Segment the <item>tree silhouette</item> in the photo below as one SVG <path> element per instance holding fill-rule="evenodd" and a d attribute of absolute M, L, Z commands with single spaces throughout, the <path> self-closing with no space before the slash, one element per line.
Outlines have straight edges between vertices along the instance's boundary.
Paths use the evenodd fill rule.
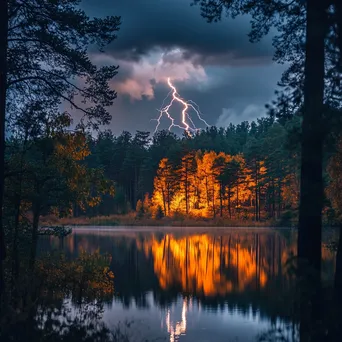
<path fill-rule="evenodd" d="M 88 47 L 92 46 L 92 53 L 96 54 L 103 50 L 103 47 L 115 39 L 120 23 L 120 17 L 107 17 L 103 19 L 96 18 L 90 19 L 78 6 L 80 1 L 76 0 L 62 1 L 17 1 L 1 0 L 0 5 L 0 112 L 0 170 L 0 211 L 3 206 L 4 181 L 5 121 L 8 129 L 14 124 L 18 122 L 17 118 L 22 112 L 23 107 L 34 102 L 48 109 L 56 110 L 57 106 L 64 101 L 80 111 L 84 115 L 78 125 L 83 128 L 90 127 L 97 129 L 99 125 L 108 123 L 111 117 L 106 108 L 112 104 L 117 94 L 109 86 L 109 82 L 117 72 L 117 66 L 108 66 L 97 68 L 90 58 Z M 4 243 L 2 221 L 3 215 L 1 213 L 0 239 L 1 257 L 4 258 L 5 248 Z M 97 45 L 99 51 L 95 50 Z"/>

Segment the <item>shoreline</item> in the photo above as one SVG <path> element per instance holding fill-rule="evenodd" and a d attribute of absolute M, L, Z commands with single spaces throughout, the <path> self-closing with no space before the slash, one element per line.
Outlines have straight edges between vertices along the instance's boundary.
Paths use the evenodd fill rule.
<path fill-rule="evenodd" d="M 262 226 L 258 227 L 252 226 L 137 226 L 127 226 L 123 225 L 119 226 L 110 226 L 82 225 L 72 226 L 74 225 L 66 225 L 74 231 L 89 231 L 93 230 L 102 231 L 115 231 L 119 232 L 126 231 L 159 231 L 164 232 L 168 230 L 177 231 L 182 231 L 187 230 L 191 231 L 206 230 L 210 229 L 211 231 L 216 230 L 241 230 L 245 229 L 252 230 L 298 230 L 293 227 L 284 227 Z"/>
<path fill-rule="evenodd" d="M 292 234 L 297 232 L 297 229 L 286 227 L 221 227 L 187 226 L 189 227 L 179 226 L 104 226 L 69 226 L 72 230 L 71 234 L 92 235 L 99 235 L 128 236 L 140 234 L 169 234 L 173 235 L 186 234 L 203 234 L 226 235 L 231 233 L 235 233 L 239 234 L 239 232 L 244 233 L 250 232 L 251 233 L 260 233 L 265 234 L 284 233 L 288 232 Z"/>
<path fill-rule="evenodd" d="M 259 221 L 222 218 L 183 217 L 181 218 L 165 217 L 161 219 L 147 218 L 146 217 L 138 219 L 135 214 L 129 214 L 125 215 L 121 215 L 99 216 L 91 218 L 87 217 L 67 218 L 58 218 L 54 216 L 46 216 L 41 219 L 40 226 L 68 226 L 74 229 L 82 230 L 93 229 L 109 229 L 118 231 L 125 230 L 132 230 L 137 229 L 150 231 L 172 229 L 176 230 L 195 229 L 240 229 L 244 228 L 251 229 L 288 229 L 297 230 L 297 225 L 293 222 L 282 222 L 274 220 L 267 220 Z M 329 225 L 323 225 L 322 229 L 326 230 L 339 228 Z"/>
<path fill-rule="evenodd" d="M 128 214 L 126 215 L 121 215 L 99 216 L 91 218 L 86 217 L 68 218 L 59 218 L 51 216 L 47 217 L 42 217 L 41 221 L 41 225 L 51 226 L 56 225 L 60 225 L 76 227 L 80 226 L 84 227 L 86 226 L 123 227 L 183 227 L 181 228 L 190 227 L 215 227 L 219 228 L 240 227 L 252 227 L 256 228 L 261 227 L 284 228 L 295 228 L 295 225 L 291 222 L 281 222 L 273 220 L 268 220 L 258 221 L 238 219 L 218 218 L 186 217 L 178 218 L 165 217 L 161 219 L 147 218 L 143 218 L 137 219 L 135 214 Z"/>

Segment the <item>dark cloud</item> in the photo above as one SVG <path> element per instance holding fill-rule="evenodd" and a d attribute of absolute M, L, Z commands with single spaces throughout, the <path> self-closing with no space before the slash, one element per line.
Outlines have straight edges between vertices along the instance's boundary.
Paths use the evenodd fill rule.
<path fill-rule="evenodd" d="M 99 7 L 99 1 L 93 0 L 84 0 L 84 8 L 94 15 L 122 15 L 122 25 L 116 41 L 110 46 L 110 54 L 119 59 L 132 60 L 137 60 L 157 48 L 168 50 L 177 47 L 184 51 L 184 58 L 194 59 L 196 63 L 217 65 L 250 63 L 254 60 L 258 62 L 270 62 L 273 51 L 268 37 L 259 44 L 251 44 L 247 36 L 250 26 L 248 17 L 241 17 L 233 20 L 227 18 L 218 23 L 207 23 L 200 15 L 199 7 L 190 6 L 191 0 L 102 0 Z"/>
<path fill-rule="evenodd" d="M 83 0 L 82 5 L 89 14 L 94 16 L 113 15 L 122 15 L 122 26 L 117 39 L 106 50 L 106 55 L 92 54 L 98 64 L 120 64 L 119 72 L 113 81 L 113 86 L 118 92 L 118 97 L 110 110 L 113 117 L 110 127 L 116 135 L 125 130 L 131 131 L 142 130 L 153 132 L 156 122 L 152 120 L 158 116 L 158 110 L 169 90 L 165 81 L 167 77 L 172 77 L 181 96 L 185 99 L 197 102 L 207 122 L 213 125 L 227 125 L 231 122 L 235 124 L 244 120 L 253 120 L 264 114 L 264 105 L 273 98 L 274 90 L 284 67 L 275 65 L 271 62 L 273 51 L 269 36 L 258 43 L 250 43 L 247 36 L 250 28 L 249 18 L 245 17 L 234 19 L 224 19 L 219 23 L 208 24 L 200 15 L 199 8 L 190 6 L 191 0 Z M 172 112 L 176 116 L 180 117 L 180 109 L 175 107 Z M 164 121 L 160 128 L 168 128 L 168 122 Z"/>

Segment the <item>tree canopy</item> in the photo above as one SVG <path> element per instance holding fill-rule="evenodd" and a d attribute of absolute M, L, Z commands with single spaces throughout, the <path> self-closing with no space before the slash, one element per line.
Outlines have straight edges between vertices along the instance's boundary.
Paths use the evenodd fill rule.
<path fill-rule="evenodd" d="M 27 1 L 1 0 L 0 5 L 0 162 L 0 211 L 3 207 L 4 194 L 7 199 L 9 194 L 5 193 L 5 177 L 14 176 L 18 186 L 13 213 L 15 218 L 14 231 L 18 228 L 18 221 L 22 214 L 23 201 L 31 200 L 31 208 L 39 214 L 34 221 L 32 234 L 34 242 L 42 204 L 47 205 L 50 201 L 46 198 L 38 200 L 38 194 L 53 196 L 57 201 L 57 188 L 72 189 L 70 178 L 78 174 L 77 186 L 84 186 L 87 181 L 96 183 L 97 173 L 85 174 L 79 162 L 86 155 L 78 156 L 84 152 L 70 149 L 72 144 L 76 149 L 84 130 L 91 129 L 96 130 L 102 125 L 108 124 L 111 119 L 108 109 L 116 97 L 116 92 L 110 87 L 110 81 L 117 73 L 118 67 L 111 65 L 99 66 L 94 63 L 94 56 L 103 52 L 105 47 L 115 39 L 121 23 L 119 16 L 108 16 L 104 18 L 91 18 L 81 9 L 81 0 L 33 0 Z M 36 194 L 29 199 L 23 197 L 24 191 L 23 185 L 27 177 L 32 177 Z M 1 210 L 0 243 L 2 260 L 5 256 L 5 250 L 3 225 L 5 221 Z M 69 107 L 81 113 L 80 121 L 73 123 L 70 114 L 60 109 Z M 66 127 L 78 130 L 81 134 L 66 134 Z M 92 186 L 87 184 L 89 196 L 94 199 Z M 19 165 L 13 162 L 13 158 L 20 161 Z M 63 174 L 64 180 L 55 177 Z M 67 167 L 73 175 L 66 174 Z M 69 164 L 63 166 L 61 160 Z M 3 277 L 0 269 L 1 285 Z M 16 153 L 11 150 L 15 145 Z M 5 143 L 7 157 L 5 159 Z M 52 192 L 46 189 L 47 183 L 49 188 Z"/>

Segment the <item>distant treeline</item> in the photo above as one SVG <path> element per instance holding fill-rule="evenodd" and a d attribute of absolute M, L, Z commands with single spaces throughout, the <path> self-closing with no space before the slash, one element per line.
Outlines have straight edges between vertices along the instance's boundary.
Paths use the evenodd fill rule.
<path fill-rule="evenodd" d="M 169 216 L 181 214 L 208 217 L 221 217 L 258 220 L 271 219 L 280 219 L 291 222 L 296 216 L 298 207 L 300 178 L 300 154 L 299 150 L 300 128 L 300 116 L 294 116 L 285 120 L 275 120 L 270 117 L 258 119 L 250 123 L 246 121 L 236 125 L 231 124 L 225 128 L 210 127 L 192 136 L 185 132 L 182 137 L 166 130 L 158 131 L 151 138 L 149 132 L 137 131 L 135 135 L 124 131 L 120 136 L 115 136 L 109 131 L 101 132 L 96 139 L 88 137 L 90 153 L 83 162 L 89 168 L 101 168 L 106 179 L 112 181 L 115 189 L 114 196 L 107 194 L 101 196 L 101 203 L 84 211 L 75 204 L 72 215 L 78 216 L 86 214 L 90 216 L 124 213 L 137 209 L 139 215 L 150 215 Z M 325 211 L 327 220 L 332 223 L 334 212 L 327 198 Z M 332 144 L 326 144 L 326 160 L 332 151 Z"/>
<path fill-rule="evenodd" d="M 299 146 L 301 117 L 297 115 L 280 121 L 271 117 L 261 118 L 250 123 L 246 121 L 236 125 L 231 124 L 225 128 L 210 127 L 191 136 L 185 132 L 182 137 L 166 130 L 156 132 L 153 136 L 148 132 L 137 131 L 135 135 L 125 131 L 117 137 L 108 129 L 94 137 L 81 131 L 71 132 L 66 129 L 69 120 L 60 127 L 54 122 L 50 123 L 49 134 L 32 139 L 26 139 L 21 136 L 8 139 L 6 153 L 6 201 L 15 225 L 17 214 L 21 217 L 26 212 L 33 216 L 29 219 L 37 225 L 41 216 L 48 215 L 75 217 L 124 214 L 137 209 L 137 217 L 184 216 L 262 221 L 267 220 L 276 220 L 285 224 L 292 224 L 296 222 L 299 201 L 300 179 L 300 151 Z M 337 135 L 327 139 L 325 150 L 326 177 L 325 219 L 327 224 L 332 224 L 336 215 L 329 200 L 339 195 L 329 187 L 331 176 L 338 183 L 339 153 L 335 154 Z"/>

